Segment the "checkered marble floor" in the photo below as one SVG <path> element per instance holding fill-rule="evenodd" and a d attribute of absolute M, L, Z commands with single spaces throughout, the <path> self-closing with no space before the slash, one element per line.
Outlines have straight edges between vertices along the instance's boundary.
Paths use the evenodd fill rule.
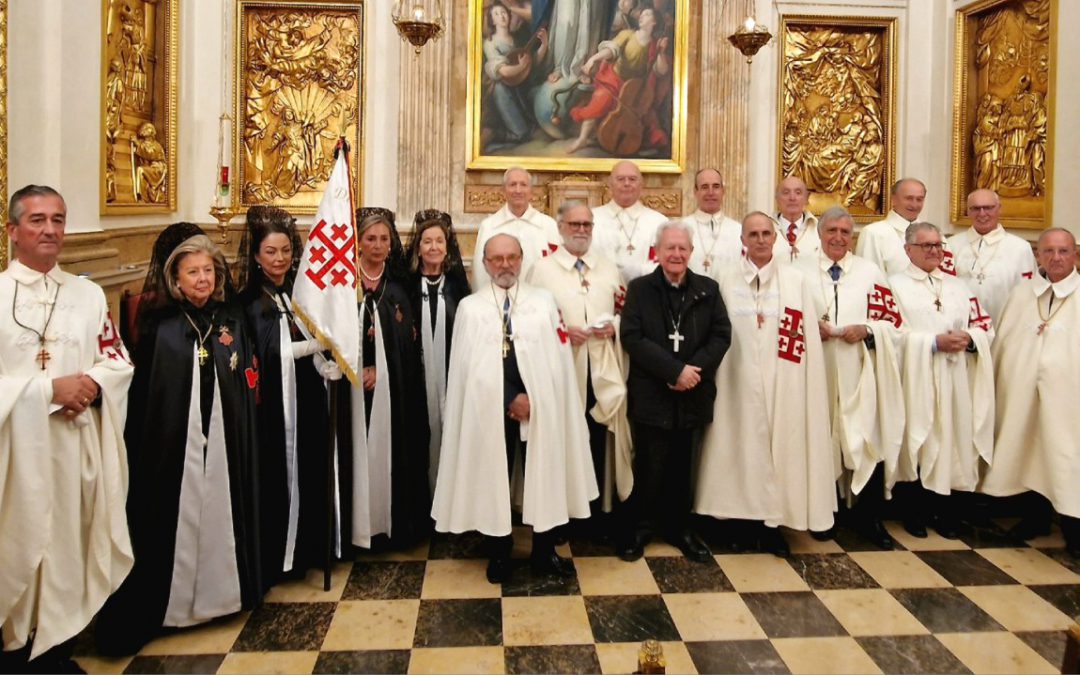
<path fill-rule="evenodd" d="M 412 551 L 364 556 L 334 568 L 332 591 L 323 593 L 321 572 L 274 588 L 260 609 L 159 638 L 131 659 L 103 659 L 81 645 L 75 658 L 88 672 L 207 673 L 539 673 L 631 673 L 640 641 L 650 637 L 662 641 L 669 673 L 968 673 L 1058 673 L 1064 649 L 1063 631 L 1080 612 L 1080 562 L 1068 558 L 1058 531 L 1023 548 L 993 530 L 976 530 L 953 542 L 931 533 L 927 539 L 912 539 L 896 522 L 886 524 L 901 546 L 896 551 L 881 551 L 841 527 L 835 541 L 819 542 L 802 533 L 784 532 L 794 554 L 787 560 L 760 553 L 732 553 L 718 540 L 710 564 L 693 563 L 667 544 L 650 543 L 644 559 L 626 564 L 612 555 L 611 549 L 573 538 L 559 552 L 573 557 L 578 576 L 567 581 L 532 577 L 524 561 L 502 588 L 487 583 L 481 541 L 475 536 L 439 536 Z M 527 557 L 528 531 L 517 531 L 515 557 Z"/>

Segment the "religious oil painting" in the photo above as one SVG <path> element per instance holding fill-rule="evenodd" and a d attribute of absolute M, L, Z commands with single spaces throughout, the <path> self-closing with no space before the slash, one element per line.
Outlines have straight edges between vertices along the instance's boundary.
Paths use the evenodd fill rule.
<path fill-rule="evenodd" d="M 177 201 L 177 114 L 179 38 L 179 0 L 102 0 L 102 56 L 100 154 L 100 211 L 102 215 L 114 215 L 175 211 Z"/>
<path fill-rule="evenodd" d="M 977 188 L 993 189 L 1002 201 L 1002 219 L 1009 227 L 1042 228 L 1051 223 L 1051 145 L 1047 142 L 1052 133 L 1054 64 L 1057 0 L 982 0 L 956 12 L 956 43 L 951 214 L 956 224 L 970 224 L 966 211 L 966 195 Z"/>
<path fill-rule="evenodd" d="M 517 165 L 532 169 L 559 171 L 607 171 L 620 159 L 634 159 L 644 172 L 681 173 L 685 163 L 689 0 L 469 0 L 469 77 L 467 91 L 467 160 L 469 169 L 502 169 Z"/>
<path fill-rule="evenodd" d="M 832 205 L 843 205 L 859 223 L 882 218 L 888 211 L 889 188 L 895 177 L 895 19 L 849 17 L 783 16 L 780 34 L 778 136 L 778 178 L 797 176 L 804 180 L 810 191 L 810 210 L 819 214 Z"/>
<path fill-rule="evenodd" d="M 243 208 L 258 204 L 279 206 L 296 213 L 315 213 L 333 168 L 335 146 L 341 136 L 350 144 L 349 161 L 355 180 L 354 195 L 361 194 L 362 123 L 364 80 L 363 43 L 363 4 L 357 0 L 341 1 L 276 2 L 257 0 L 242 0 L 238 4 L 234 112 L 235 124 L 233 190 Z"/>

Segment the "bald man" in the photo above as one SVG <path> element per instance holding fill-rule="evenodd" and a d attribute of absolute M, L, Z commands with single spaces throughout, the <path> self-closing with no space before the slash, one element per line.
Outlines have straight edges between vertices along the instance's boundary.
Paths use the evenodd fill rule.
<path fill-rule="evenodd" d="M 891 209 L 886 218 L 863 227 L 858 237 L 856 248 L 857 255 L 879 266 L 887 276 L 906 270 L 910 262 L 905 249 L 905 233 L 908 226 L 917 221 L 924 205 L 926 194 L 926 186 L 920 181 L 913 178 L 902 178 L 894 183 L 891 189 Z"/>
<path fill-rule="evenodd" d="M 512 167 L 504 173 L 503 185 L 506 202 L 503 207 L 483 220 L 478 228 L 472 271 L 474 289 L 479 289 L 487 285 L 490 279 L 487 273 L 482 254 L 486 241 L 498 234 L 507 234 L 519 240 L 523 250 L 521 265 L 521 275 L 527 274 L 535 261 L 553 252 L 561 240 L 556 223 L 551 217 L 535 209 L 531 204 L 531 174 L 521 167 Z"/>
<path fill-rule="evenodd" d="M 775 195 L 777 211 L 773 221 L 777 236 L 773 251 L 775 260 L 780 264 L 786 264 L 796 261 L 801 255 L 816 258 L 820 248 L 820 240 L 817 230 L 817 218 L 808 210 L 809 198 L 809 190 L 806 184 L 800 177 L 788 176 L 778 184 Z"/>
<path fill-rule="evenodd" d="M 725 191 L 724 179 L 718 169 L 706 168 L 699 171 L 695 177 L 694 194 L 698 209 L 682 220 L 693 230 L 693 249 L 689 262 L 690 268 L 696 273 L 717 278 L 720 268 L 738 261 L 742 253 L 741 224 L 723 213 Z"/>
<path fill-rule="evenodd" d="M 633 162 L 623 160 L 614 166 L 608 180 L 612 201 L 593 209 L 594 231 L 593 248 L 617 264 L 624 284 L 638 277 L 652 272 L 658 265 L 654 243 L 657 227 L 668 219 L 665 215 L 645 206 L 640 200 L 643 189 L 643 180 L 641 172 Z"/>

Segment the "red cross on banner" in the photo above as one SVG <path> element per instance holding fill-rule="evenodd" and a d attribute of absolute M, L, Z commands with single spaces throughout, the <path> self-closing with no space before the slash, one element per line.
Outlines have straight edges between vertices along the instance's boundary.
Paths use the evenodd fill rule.
<path fill-rule="evenodd" d="M 955 261 L 954 254 L 948 250 L 944 250 L 942 262 L 940 266 L 941 271 L 952 276 L 956 276 Z"/>
<path fill-rule="evenodd" d="M 992 319 L 981 307 L 981 305 L 977 297 L 971 297 L 969 300 L 970 304 L 969 327 L 978 328 L 988 332 L 992 327 Z"/>
<path fill-rule="evenodd" d="M 124 350 L 123 344 L 111 316 L 111 312 L 108 312 L 104 324 L 101 331 L 98 336 L 98 346 L 100 354 L 112 360 L 121 360 L 130 363 L 130 360 Z"/>
<path fill-rule="evenodd" d="M 309 237 L 309 252 L 308 261 L 310 265 L 304 273 L 321 290 L 326 288 L 325 276 L 330 275 L 330 285 L 355 287 L 354 241 L 347 236 L 348 226 L 336 225 L 327 226 L 326 220 L 321 220 L 313 227 Z M 327 235 L 328 229 L 332 232 Z"/>
<path fill-rule="evenodd" d="M 902 318 L 897 308 L 893 294 L 888 287 L 875 284 L 868 295 L 867 316 L 869 320 L 880 321 L 888 321 L 898 328 L 902 326 Z"/>
<path fill-rule="evenodd" d="M 778 333 L 778 357 L 800 365 L 805 351 L 805 341 L 803 312 L 786 306 L 783 311 L 783 317 L 780 322 Z"/>

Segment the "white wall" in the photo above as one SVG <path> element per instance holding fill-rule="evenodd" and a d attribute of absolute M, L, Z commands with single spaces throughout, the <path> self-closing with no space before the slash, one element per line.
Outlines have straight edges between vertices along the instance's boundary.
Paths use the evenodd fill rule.
<path fill-rule="evenodd" d="M 168 223 L 183 220 L 212 224 L 208 211 L 212 201 L 217 159 L 218 120 L 222 110 L 221 77 L 230 77 L 229 96 L 231 102 L 231 63 L 221 62 L 222 9 L 228 8 L 230 26 L 234 21 L 236 0 L 182 0 L 180 22 L 178 141 L 178 211 L 171 213 L 100 217 L 99 212 L 100 113 L 102 8 L 100 0 L 21 0 L 9 3 L 9 185 L 13 191 L 28 183 L 50 184 L 64 194 L 69 210 L 68 232 Z M 399 40 L 389 17 L 390 3 L 377 0 L 366 2 L 367 69 L 365 195 L 376 195 L 384 204 L 396 196 L 397 122 L 396 118 Z"/>

